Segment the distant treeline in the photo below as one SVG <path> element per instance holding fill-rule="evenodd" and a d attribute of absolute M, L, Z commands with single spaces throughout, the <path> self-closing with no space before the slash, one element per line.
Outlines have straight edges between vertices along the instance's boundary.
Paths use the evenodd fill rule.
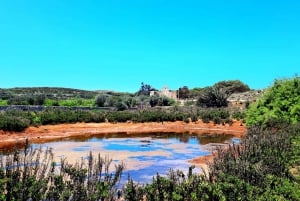
<path fill-rule="evenodd" d="M 300 77 L 295 77 L 294 79 L 278 81 L 267 91 L 260 101 L 250 106 L 245 118 L 249 126 L 248 132 L 239 145 L 232 144 L 226 149 L 218 149 L 213 162 L 209 164 L 209 171 L 204 174 L 193 173 L 193 165 L 186 174 L 180 170 L 170 170 L 167 176 L 155 175 L 151 183 L 141 184 L 134 182 L 129 175 L 127 183 L 122 187 L 116 187 L 124 167 L 122 163 L 116 166 L 116 170 L 113 174 L 108 171 L 112 160 L 107 158 L 97 157 L 90 154 L 87 161 L 82 161 L 83 164 L 68 164 L 64 158 L 60 164 L 57 172 L 53 160 L 53 156 L 50 149 L 43 154 L 41 150 L 33 150 L 26 146 L 22 153 L 17 151 L 0 158 L 0 201 L 17 200 L 67 200 L 71 201 L 84 200 L 90 201 L 107 200 L 115 201 L 119 200 L 134 201 L 146 200 L 151 201 L 224 201 L 238 200 L 249 201 L 255 200 L 260 201 L 300 201 L 300 109 L 299 104 L 300 98 Z M 3 121 L 12 122 L 27 121 L 28 124 L 64 121 L 68 121 L 89 119 L 94 115 L 94 120 L 102 121 L 106 120 L 120 122 L 129 120 L 136 121 L 160 121 L 180 119 L 189 121 L 193 121 L 199 118 L 216 121 L 234 117 L 242 119 L 244 114 L 239 112 L 232 114 L 223 108 L 218 109 L 188 108 L 174 108 L 168 110 L 159 110 L 106 112 L 82 111 L 71 111 L 53 110 L 40 112 L 29 112 L 11 111 L 0 114 Z"/>
<path fill-rule="evenodd" d="M 179 103 L 175 101 L 179 99 L 184 100 L 186 105 L 197 105 L 203 107 L 226 107 L 228 103 L 227 98 L 233 93 L 245 92 L 251 89 L 245 84 L 238 80 L 231 80 L 227 81 L 221 81 L 214 84 L 214 85 L 202 88 L 197 88 L 189 89 L 187 85 L 174 90 L 178 96 L 174 99 L 169 97 L 157 94 L 150 96 L 150 91 L 158 91 L 150 85 L 142 83 L 139 90 L 134 93 L 126 93 L 110 91 L 92 91 L 64 88 L 39 87 L 27 88 L 22 88 L 0 89 L 0 105 L 34 105 L 57 106 L 87 106 L 92 107 L 96 106 L 101 107 L 114 107 L 118 110 L 124 110 L 137 107 L 142 108 L 160 106 L 173 106 Z"/>
<path fill-rule="evenodd" d="M 10 111 L 14 110 L 19 111 L 34 111 L 34 112 L 46 110 L 52 109 L 69 110 L 87 110 L 85 111 L 92 110 L 113 110 L 116 108 L 112 107 L 98 107 L 80 106 L 53 106 L 35 105 L 7 105 L 5 106 L 0 106 L 0 111 Z"/>
<path fill-rule="evenodd" d="M 18 88 L 0 89 L 0 99 L 8 100 L 17 97 L 34 97 L 51 98 L 59 99 L 78 98 L 83 98 L 87 99 L 95 97 L 99 93 L 96 91 L 92 91 L 75 89 L 69 88 L 49 87 L 20 87 Z"/>

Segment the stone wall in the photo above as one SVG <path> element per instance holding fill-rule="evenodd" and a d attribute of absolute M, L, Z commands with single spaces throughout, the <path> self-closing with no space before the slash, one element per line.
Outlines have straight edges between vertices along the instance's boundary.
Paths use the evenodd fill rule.
<path fill-rule="evenodd" d="M 7 106 L 0 106 L 0 111 L 9 111 L 13 110 L 20 111 L 42 111 L 48 109 L 54 109 L 71 110 L 85 110 L 85 111 L 98 109 L 101 110 L 106 110 L 108 111 L 116 109 L 112 107 L 76 107 L 58 106 L 45 106 L 27 105 L 9 105 Z"/>

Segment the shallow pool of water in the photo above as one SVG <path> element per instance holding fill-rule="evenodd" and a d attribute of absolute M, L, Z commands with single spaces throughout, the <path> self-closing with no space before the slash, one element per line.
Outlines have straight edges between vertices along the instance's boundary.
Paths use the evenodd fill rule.
<path fill-rule="evenodd" d="M 118 134 L 101 136 L 86 138 L 71 138 L 56 142 L 52 142 L 41 144 L 34 144 L 33 147 L 52 147 L 57 161 L 60 157 L 64 157 L 71 163 L 86 158 L 91 150 L 95 155 L 99 153 L 103 156 L 107 156 L 113 159 L 113 163 L 125 162 L 126 167 L 123 177 L 123 180 L 127 178 L 128 174 L 136 181 L 140 183 L 150 182 L 156 173 L 163 175 L 167 174 L 170 169 L 179 169 L 186 172 L 191 165 L 188 161 L 196 157 L 210 154 L 214 146 L 225 143 L 238 142 L 238 139 L 228 135 L 206 135 L 162 133 L 158 133 L 156 134 L 146 134 L 134 135 Z M 196 168 L 195 171 L 199 171 L 201 170 Z"/>

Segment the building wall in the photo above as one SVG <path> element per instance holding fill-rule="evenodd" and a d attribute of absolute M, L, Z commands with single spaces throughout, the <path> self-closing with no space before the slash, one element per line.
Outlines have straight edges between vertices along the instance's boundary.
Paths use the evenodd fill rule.
<path fill-rule="evenodd" d="M 169 88 L 165 86 L 164 86 L 161 91 L 152 91 L 150 92 L 150 96 L 156 95 L 160 96 L 164 96 L 177 100 L 177 91 L 175 90 L 169 90 Z"/>

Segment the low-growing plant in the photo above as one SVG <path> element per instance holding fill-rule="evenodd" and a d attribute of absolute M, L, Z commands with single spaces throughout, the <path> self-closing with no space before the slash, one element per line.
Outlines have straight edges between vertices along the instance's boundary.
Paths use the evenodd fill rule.
<path fill-rule="evenodd" d="M 84 200 L 88 201 L 109 200 L 115 200 L 118 190 L 117 185 L 120 180 L 124 167 L 123 163 L 116 164 L 114 172 L 111 168 L 112 160 L 107 157 L 101 157 L 100 154 L 96 156 L 90 153 L 87 160 L 83 160 L 79 163 L 72 164 L 68 163 L 66 159 L 62 159 L 59 166 L 54 160 L 53 154 L 51 149 L 42 150 L 41 148 L 37 149 L 33 149 L 26 140 L 24 149 L 21 151 L 15 150 L 15 152 L 0 157 L 0 190 L 1 194 L 0 199 L 2 201 L 14 200 L 18 201 L 25 200 L 64 200 L 75 201 Z"/>
<path fill-rule="evenodd" d="M 8 115 L 0 114 L 0 129 L 6 131 L 22 131 L 30 125 L 30 120 L 18 116 L 14 116 Z"/>
<path fill-rule="evenodd" d="M 59 100 L 58 103 L 59 106 L 67 106 L 69 107 L 80 106 L 84 107 L 87 106 L 91 107 L 95 105 L 95 101 L 94 99 L 90 99 L 76 98 L 72 98 L 74 99 Z"/>
<path fill-rule="evenodd" d="M 245 117 L 245 112 L 241 111 L 234 111 L 233 113 L 232 111 L 231 117 L 234 119 L 239 120 L 243 120 Z"/>
<path fill-rule="evenodd" d="M 136 110 L 114 111 L 108 111 L 94 110 L 81 108 L 57 107 L 46 107 L 41 109 L 41 111 L 32 111 L 10 110 L 1 113 L 0 120 L 0 129 L 14 131 L 21 131 L 31 125 L 35 126 L 51 124 L 71 123 L 82 122 L 92 122 L 99 123 L 107 121 L 112 122 L 125 122 L 129 121 L 136 122 L 167 122 L 182 121 L 195 122 L 201 119 L 206 123 L 213 121 L 217 124 L 226 123 L 231 121 L 229 112 L 224 109 L 205 109 L 199 110 L 196 108 L 192 107 L 188 109 L 164 108 L 157 108 L 145 110 Z"/>
<path fill-rule="evenodd" d="M 0 99 L 0 106 L 7 106 L 8 104 L 7 105 L 7 100 Z"/>
<path fill-rule="evenodd" d="M 230 145 L 227 149 L 219 148 L 213 161 L 210 165 L 209 172 L 205 174 L 193 173 L 193 165 L 186 174 L 180 170 L 170 170 L 167 176 L 162 176 L 158 173 L 153 179 L 151 183 L 141 184 L 136 183 L 129 177 L 127 184 L 119 189 L 117 185 L 120 179 L 124 164 L 117 164 L 115 171 L 110 173 L 111 159 L 90 154 L 87 159 L 75 164 L 68 163 L 66 159 L 62 159 L 58 166 L 54 161 L 51 149 L 44 150 L 38 149 L 33 149 L 27 144 L 24 149 L 4 156 L 0 156 L 0 189 L 1 193 L 0 200 L 109 200 L 123 199 L 128 200 L 167 201 L 226 200 L 291 200 L 289 201 L 300 200 L 300 181 L 291 173 L 291 167 L 299 166 L 299 152 L 298 147 L 300 127 L 282 123 L 281 127 L 266 129 L 262 127 L 250 127 L 248 133 L 241 143 Z"/>

